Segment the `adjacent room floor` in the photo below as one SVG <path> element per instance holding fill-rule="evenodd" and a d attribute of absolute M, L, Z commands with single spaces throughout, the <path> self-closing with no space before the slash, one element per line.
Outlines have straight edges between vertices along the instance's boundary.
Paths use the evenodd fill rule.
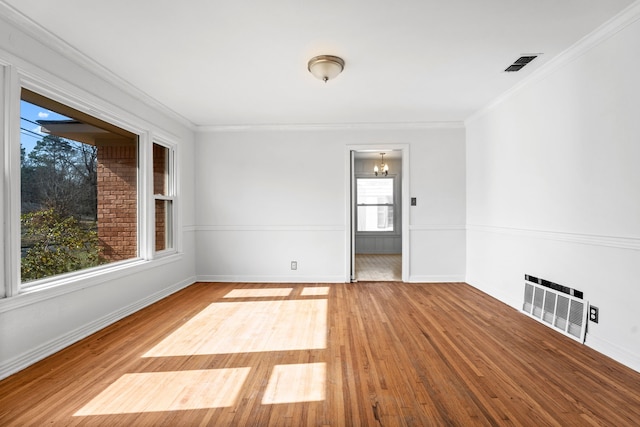
<path fill-rule="evenodd" d="M 640 374 L 552 330 L 464 283 L 416 284 L 393 282 L 361 282 L 352 284 L 281 284 L 197 283 L 0 382 L 0 426 L 84 425 L 251 426 L 382 426 L 413 425 L 466 426 L 479 425 L 566 426 L 571 425 L 640 426 Z"/>
<path fill-rule="evenodd" d="M 356 280 L 361 281 L 402 281 L 402 255 L 398 254 L 356 254 Z"/>

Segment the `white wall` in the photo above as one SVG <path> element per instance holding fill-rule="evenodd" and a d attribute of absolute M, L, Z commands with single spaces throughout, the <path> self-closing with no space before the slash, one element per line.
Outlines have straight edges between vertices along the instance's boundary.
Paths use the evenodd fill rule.
<path fill-rule="evenodd" d="M 467 282 L 519 309 L 523 301 L 524 275 L 529 274 L 581 290 L 589 302 L 600 309 L 600 323 L 589 323 L 586 344 L 640 371 L 640 318 L 638 314 L 640 265 L 640 88 L 637 70 L 640 66 L 640 16 L 636 7 L 635 17 L 629 17 L 602 37 L 597 33 L 566 56 L 572 59 L 559 63 L 521 89 L 467 123 Z"/>
<path fill-rule="evenodd" d="M 461 127 L 438 129 L 355 129 L 346 128 L 307 128 L 200 131 L 196 138 L 196 215 L 197 231 L 196 246 L 198 279 L 214 281 L 257 281 L 344 282 L 348 275 L 346 231 L 347 200 L 345 190 L 350 175 L 345 168 L 348 145 L 408 144 L 410 148 L 410 194 L 418 199 L 418 205 L 410 210 L 410 235 L 411 253 L 409 277 L 411 281 L 452 281 L 465 279 L 465 210 L 464 131 Z M 298 270 L 290 270 L 291 260 L 298 261 Z"/>
<path fill-rule="evenodd" d="M 179 175 L 179 215 L 183 226 L 180 230 L 183 253 L 160 261 L 141 262 L 138 266 L 51 289 L 34 291 L 0 299 L 0 378 L 7 376 L 126 315 L 195 281 L 193 192 L 194 134 L 183 121 L 144 103 L 144 96 L 120 89 L 99 76 L 100 71 L 93 72 L 86 66 L 61 54 L 65 47 L 57 48 L 51 40 L 39 42 L 37 37 L 26 34 L 27 23 L 19 28 L 0 15 L 0 65 L 4 65 L 5 77 L 14 76 L 21 73 L 89 103 L 104 111 L 116 114 L 132 124 L 170 136 L 178 143 Z M 3 225 L 8 219 L 7 193 L 3 193 L 1 214 Z M 11 103 L 3 98 L 0 103 L 0 117 L 5 117 L 5 109 Z M 3 189 L 9 188 L 18 176 L 4 177 Z M 5 258 L 1 260 L 2 278 L 8 265 Z M 7 131 L 3 128 L 3 147 L 8 145 Z M 21 22 L 21 17 L 12 17 L 13 22 Z M 1 90 L 0 95 L 9 95 Z M 3 280 L 3 288 L 8 286 Z"/>

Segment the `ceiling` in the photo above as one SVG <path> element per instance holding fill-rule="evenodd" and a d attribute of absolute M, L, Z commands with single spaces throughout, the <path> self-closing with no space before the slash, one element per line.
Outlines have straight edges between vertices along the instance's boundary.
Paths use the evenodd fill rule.
<path fill-rule="evenodd" d="M 375 160 L 379 162 L 381 159 L 381 153 L 385 153 L 384 157 L 385 161 L 392 160 L 398 160 L 402 159 L 402 150 L 382 149 L 380 150 L 362 150 L 354 151 L 354 159 L 359 160 Z"/>
<path fill-rule="evenodd" d="M 299 0 L 246 1 L 212 0 L 114 0 L 104 1 L 68 0 L 1 0 L 94 61 L 197 126 L 331 124 L 403 124 L 462 121 L 624 9 L 634 0 L 327 0 L 312 3 Z M 340 56 L 347 62 L 342 74 L 325 84 L 307 72 L 307 60 L 322 53 Z M 502 71 L 522 54 L 543 53 L 520 72 L 512 73 Z"/>

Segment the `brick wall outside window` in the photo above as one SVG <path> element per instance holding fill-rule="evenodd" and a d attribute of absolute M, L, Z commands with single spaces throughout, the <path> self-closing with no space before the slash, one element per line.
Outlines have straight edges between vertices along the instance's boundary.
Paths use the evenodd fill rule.
<path fill-rule="evenodd" d="M 153 144 L 153 168 L 154 194 L 167 195 L 167 184 L 166 180 L 168 172 L 168 149 L 157 144 Z M 167 212 L 166 201 L 162 200 L 156 200 L 155 205 L 155 250 L 160 251 L 166 249 L 166 216 Z"/>
<path fill-rule="evenodd" d="M 97 179 L 98 183 L 97 200 L 97 213 L 98 235 L 102 249 L 102 256 L 110 262 L 134 258 L 138 256 L 137 244 L 137 143 L 122 145 L 102 145 L 98 147 L 98 156 Z"/>

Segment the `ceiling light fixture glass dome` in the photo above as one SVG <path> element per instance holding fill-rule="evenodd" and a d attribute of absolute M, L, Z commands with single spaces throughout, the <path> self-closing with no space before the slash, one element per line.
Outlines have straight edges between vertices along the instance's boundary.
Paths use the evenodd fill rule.
<path fill-rule="evenodd" d="M 326 82 L 338 76 L 343 71 L 345 63 L 343 59 L 336 56 L 328 55 L 321 55 L 313 58 L 308 62 L 308 70 L 317 78 Z"/>

